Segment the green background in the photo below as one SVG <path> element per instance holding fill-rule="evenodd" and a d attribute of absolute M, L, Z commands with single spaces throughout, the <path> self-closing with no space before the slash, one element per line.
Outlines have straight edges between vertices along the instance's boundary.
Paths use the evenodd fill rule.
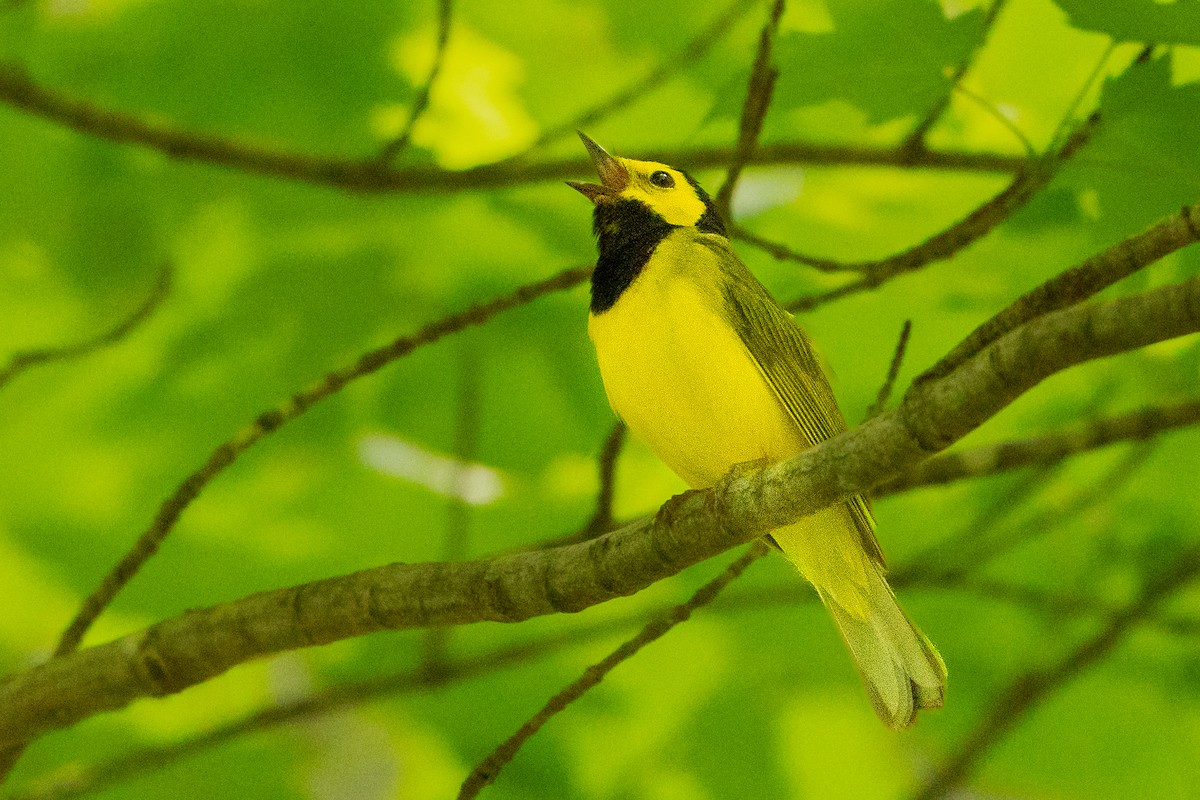
<path fill-rule="evenodd" d="M 0 390 L 0 670 L 11 673 L 44 658 L 81 600 L 154 517 L 159 504 L 221 441 L 327 372 L 423 324 L 594 258 L 588 203 L 555 180 L 438 193 L 359 193 L 257 175 L 109 142 L 0 105 L 0 360 L 25 349 L 75 342 L 118 322 L 147 296 L 163 263 L 173 266 L 174 287 L 155 314 L 122 342 L 82 359 L 29 369 Z M 955 751 L 1013 677 L 1053 662 L 1098 628 L 1096 609 L 1130 600 L 1142 580 L 1198 535 L 1200 432 L 1185 429 L 1144 445 L 1119 445 L 1046 468 L 912 492 L 876 503 L 880 538 L 894 571 L 971 563 L 971 576 L 951 586 L 902 585 L 901 601 L 944 654 L 951 675 L 946 707 L 899 734 L 876 721 L 833 628 L 782 558 L 766 558 L 716 603 L 630 661 L 538 734 L 483 796 L 497 798 L 903 798 Z M 434 561 L 457 548 L 474 558 L 576 531 L 594 509 L 596 458 L 612 423 L 585 330 L 587 295 L 583 286 L 545 297 L 420 350 L 338 393 L 250 450 L 186 511 L 177 529 L 87 639 L 96 644 L 197 606 L 394 561 Z M 882 382 L 903 320 L 915 323 L 901 387 L 987 317 L 1048 277 L 1200 197 L 1200 2 L 1010 0 L 963 82 L 982 103 L 958 93 L 929 137 L 930 148 L 1021 154 L 1024 146 L 995 116 L 1001 112 L 1041 151 L 1111 43 L 1117 42 L 1080 110 L 1101 109 L 1098 133 L 1044 190 L 989 237 L 940 263 L 800 317 L 826 356 L 845 415 L 858 423 Z M 249 0 L 50 0 L 14 4 L 0 14 L 0 54 L 63 93 L 209 135 L 345 158 L 369 157 L 401 129 L 434 55 L 436 4 Z M 450 798 L 469 769 L 585 667 L 721 569 L 728 556 L 581 615 L 454 629 L 442 644 L 457 656 L 576 629 L 592 635 L 509 668 L 434 690 L 405 692 L 249 735 L 98 795 L 107 798 Z M 445 67 L 400 164 L 460 169 L 522 153 L 543 130 L 568 122 L 676 54 L 720 12 L 689 2 L 482 2 L 456 2 Z M 1194 798 L 1200 781 L 1200 597 L 1194 588 L 1168 604 L 1174 626 L 1154 619 L 1026 715 L 989 750 L 969 782 L 989 798 Z M 893 145 L 947 92 L 947 75 L 982 39 L 986 7 L 966 0 L 796 0 L 784 15 L 775 55 L 781 75 L 762 141 Z M 746 171 L 733 207 L 739 224 L 804 251 L 846 261 L 885 256 L 943 230 L 1007 184 L 1003 173 L 785 163 Z M 206 731 L 274 703 L 419 665 L 429 645 L 423 632 L 379 634 L 247 665 L 173 698 L 145 701 L 43 738 L 22 759 L 9 786 Z M 759 3 L 701 58 L 586 132 L 618 155 L 732 143 L 765 5 Z M 1191 337 L 1073 369 L 1048 380 L 963 442 L 968 446 L 1050 431 L 1070 423 L 1196 396 L 1200 346 Z M 503 495 L 463 510 L 447 493 L 386 473 L 362 455 L 379 438 L 444 457 L 463 452 L 500 478 Z M 617 517 L 649 513 L 684 486 L 635 441 L 618 460 Z M 748 265 L 785 301 L 846 282 L 737 245 Z M 1196 248 L 1175 254 L 1108 291 L 1117 295 L 1177 281 L 1200 270 Z M 1078 614 L 1044 602 L 1013 602 L 995 587 L 1031 587 L 1084 602 Z M 582 154 L 569 135 L 527 157 L 532 162 Z M 697 169 L 696 177 L 714 192 L 723 173 Z M 994 559 L 976 555 L 990 541 L 1002 545 Z M 1146 40 L 1160 46 L 1135 64 Z"/>

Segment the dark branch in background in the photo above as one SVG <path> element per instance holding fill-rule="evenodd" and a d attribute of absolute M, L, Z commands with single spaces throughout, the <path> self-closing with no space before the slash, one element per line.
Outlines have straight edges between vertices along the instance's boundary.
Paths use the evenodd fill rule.
<path fill-rule="evenodd" d="M 607 99 L 569 121 L 546 129 L 528 150 L 515 158 L 523 158 L 531 152 L 566 136 L 573 136 L 577 130 L 587 129 L 597 122 L 617 112 L 645 96 L 651 91 L 702 57 L 718 42 L 727 35 L 746 14 L 762 0 L 735 0 L 681 51 L 671 59 L 661 63 L 641 79 L 625 87 Z"/>
<path fill-rule="evenodd" d="M 918 487 L 938 485 L 965 478 L 981 477 L 1023 467 L 1052 465 L 1067 457 L 1121 442 L 1146 440 L 1167 431 L 1200 423 L 1200 399 L 1174 405 L 1147 407 L 1136 411 L 1095 420 L 1057 433 L 1000 443 L 935 457 L 880 487 L 874 492 L 874 496 L 885 496 Z"/>
<path fill-rule="evenodd" d="M 945 797 L 965 780 L 986 755 L 1030 710 L 1106 656 L 1123 641 L 1128 634 L 1155 612 L 1159 605 L 1173 593 L 1195 580 L 1200 571 L 1200 547 L 1194 546 L 1183 552 L 1159 574 L 1147 582 L 1139 598 L 1111 616 L 1099 632 L 1083 641 L 1055 662 L 1044 667 L 1031 669 L 1014 679 L 1000 695 L 987 714 L 940 769 L 914 795 L 914 800 L 937 800 Z"/>
<path fill-rule="evenodd" d="M 416 125 L 427 109 L 430 100 L 432 89 L 441 71 L 449 40 L 453 10 L 451 0 L 438 0 L 438 26 L 435 57 L 426 81 L 418 91 L 411 108 L 408 120 L 400 134 L 381 148 L 378 159 L 381 164 L 389 164 L 407 148 Z"/>
<path fill-rule="evenodd" d="M 941 560 L 962 561 L 960 550 L 971 547 L 978 538 L 995 536 L 994 531 L 998 530 L 1027 505 L 1051 477 L 1055 469 L 1046 469 L 1020 476 L 1015 482 L 1002 488 L 994 497 L 987 498 L 985 505 L 974 512 L 968 521 L 955 532 L 942 537 L 909 557 L 904 564 L 889 573 L 889 582 L 896 586 L 946 581 L 944 570 L 939 569 Z"/>
<path fill-rule="evenodd" d="M 903 362 L 912 328 L 912 320 L 905 320 L 887 374 L 874 402 L 868 409 L 866 413 L 866 419 L 879 415 L 884 410 L 892 392 Z"/>
<path fill-rule="evenodd" d="M 456 564 L 395 564 L 297 586 L 262 592 L 233 602 L 191 611 L 112 642 L 53 659 L 0 681 L 0 748 L 12 747 L 95 714 L 124 707 L 137 698 L 174 693 L 207 680 L 249 659 L 387 629 L 452 625 L 485 620 L 516 622 L 542 615 L 575 611 L 638 591 L 655 582 L 850 495 L 865 492 L 958 441 L 1045 378 L 1070 366 L 1200 331 L 1200 276 L 1139 294 L 1065 309 L 1033 320 L 996 341 L 945 378 L 911 385 L 898 407 L 784 461 L 750 474 L 732 474 L 711 490 L 684 493 L 665 504 L 653 520 L 642 521 L 581 544 Z M 1195 238 L 1186 229 L 1178 231 L 1177 248 Z M 1142 252 L 1135 242 L 1117 245 L 1130 255 Z"/>
<path fill-rule="evenodd" d="M 1019 504 L 1002 505 L 1002 499 L 993 504 L 991 515 L 979 514 L 975 522 L 964 527 L 959 535 L 940 542 L 912 560 L 901 576 L 907 580 L 936 582 L 942 585 L 953 584 L 979 572 L 1016 548 L 1033 542 L 1060 528 L 1062 520 L 1073 518 L 1086 510 L 1111 499 L 1122 486 L 1130 481 L 1152 452 L 1152 448 L 1144 446 L 1132 450 L 1098 480 L 1079 491 L 1071 499 L 1056 503 L 1032 518 L 1008 525 L 1007 530 L 1000 529 L 1000 524 L 1012 515 Z M 1028 496 L 1045 485 L 1048 471 L 1044 470 L 1032 474 L 1006 494 L 1010 500 Z"/>
<path fill-rule="evenodd" d="M 1091 135 L 1098 118 L 1093 117 L 1070 137 L 1059 151 L 1026 164 L 1026 168 L 1002 191 L 953 225 L 920 244 L 882 260 L 844 264 L 842 269 L 862 272 L 862 277 L 857 281 L 821 294 L 802 297 L 787 305 L 790 311 L 803 311 L 842 297 L 874 289 L 893 278 L 950 257 L 981 238 L 1010 217 L 1046 186 L 1062 163 L 1073 156 Z"/>
<path fill-rule="evenodd" d="M 725 179 L 713 200 L 722 219 L 732 221 L 730 205 L 734 189 L 743 169 L 755 151 L 763 122 L 769 109 L 774 86 L 779 73 L 771 63 L 771 53 L 774 40 L 785 5 L 784 0 L 775 0 L 761 32 L 755 59 L 748 82 L 746 99 L 743 104 L 739 126 L 739 132 L 733 158 L 728 167 Z"/>
<path fill-rule="evenodd" d="M 917 124 L 909 134 L 902 146 L 906 152 L 919 153 L 926 149 L 926 135 L 941 118 L 949 106 L 953 93 L 974 63 L 978 55 L 984 48 L 991 32 L 1007 0 L 993 0 L 984 20 L 979 40 L 949 78 L 947 91 L 941 96 L 937 102 Z"/>
<path fill-rule="evenodd" d="M 442 561 L 458 562 L 467 559 L 471 526 L 471 507 L 469 501 L 469 481 L 478 449 L 480 422 L 479 362 L 476 350 L 468 342 L 463 344 L 459 361 L 459 380 L 454 455 L 457 461 L 447 509 L 442 552 Z M 423 640 L 422 665 L 425 672 L 436 673 L 443 669 L 447 659 L 450 629 L 436 626 L 429 628 Z"/>
<path fill-rule="evenodd" d="M 376 157 L 342 158 L 272 148 L 221 135 L 200 133 L 166 122 L 104 107 L 36 84 L 18 64 L 0 62 L 0 101 L 86 135 L 156 150 L 176 159 L 200 161 L 262 175 L 362 192 L 429 192 L 502 187 L 595 174 L 593 166 L 585 156 L 541 162 L 503 162 L 461 171 L 448 171 L 433 167 L 390 167 L 381 165 Z M 955 151 L 932 151 L 907 160 L 899 148 L 799 143 L 784 143 L 758 147 L 751 164 L 803 163 L 899 166 L 1009 173 L 1020 171 L 1026 160 L 1008 155 Z M 653 152 L 643 157 L 697 169 L 724 167 L 732 157 L 731 149 L 715 147 Z"/>
<path fill-rule="evenodd" d="M 1058 592 L 1041 587 L 1024 585 L 973 576 L 949 579 L 937 577 L 921 578 L 912 585 L 925 585 L 945 590 L 965 592 L 980 598 L 1001 602 L 1042 615 L 1046 621 L 1052 624 L 1060 623 L 1064 618 L 1082 618 L 1100 616 L 1111 617 L 1122 609 L 1122 605 L 1110 599 Z M 1200 635 L 1200 617 L 1158 608 L 1144 618 L 1147 625 L 1166 635 L 1180 637 L 1195 637 Z"/>
<path fill-rule="evenodd" d="M 557 694 L 516 732 L 474 768 L 464 781 L 457 800 L 468 800 L 477 796 L 515 756 L 519 749 L 552 718 L 600 682 L 612 669 L 635 654 L 645 646 L 660 638 L 677 625 L 687 620 L 695 610 L 713 601 L 727 585 L 741 575 L 749 565 L 769 552 L 767 545 L 760 539 L 719 575 L 696 591 L 688 601 L 675 607 L 666 615 L 648 624 L 635 636 L 625 642 L 603 659 L 585 670 L 581 677 Z"/>
<path fill-rule="evenodd" d="M 613 509 L 615 482 L 616 463 L 627 436 L 627 427 L 619 419 L 613 426 L 606 440 L 598 460 L 598 468 L 599 488 L 597 494 L 595 513 L 581 531 L 578 541 L 594 537 L 609 530 L 614 526 Z"/>
<path fill-rule="evenodd" d="M 205 463 L 188 477 L 162 505 L 154 521 L 93 593 L 85 601 L 75 618 L 64 632 L 55 651 L 57 656 L 74 651 L 91 625 L 122 588 L 154 553 L 172 529 L 184 510 L 214 478 L 230 466 L 240 454 L 282 425 L 300 416 L 313 405 L 335 393 L 352 381 L 370 374 L 414 350 L 455 332 L 483 323 L 499 313 L 531 301 L 545 294 L 577 285 L 589 278 L 592 266 L 567 269 L 548 279 L 522 287 L 507 295 L 473 306 L 465 311 L 426 325 L 415 334 L 398 338 L 390 344 L 364 354 L 353 364 L 333 372 L 279 406 L 262 414 L 249 426 L 216 448 Z"/>
<path fill-rule="evenodd" d="M 10 358 L 8 364 L 0 369 L 0 389 L 25 370 L 40 365 L 79 358 L 120 342 L 148 319 L 169 295 L 172 278 L 172 268 L 164 265 L 159 274 L 155 285 L 144 301 L 128 316 L 112 328 L 95 336 L 77 343 L 60 347 L 42 348 L 15 353 Z"/>
<path fill-rule="evenodd" d="M 1150 263 L 1177 249 L 1180 236 L 1191 242 L 1200 240 L 1200 213 L 1195 205 L 1182 208 L 1176 216 L 1160 222 L 1087 260 L 1027 293 L 979 327 L 936 364 L 916 379 L 918 382 L 938 378 L 949 374 L 991 342 L 1038 316 L 1070 306 L 1092 296 Z"/>

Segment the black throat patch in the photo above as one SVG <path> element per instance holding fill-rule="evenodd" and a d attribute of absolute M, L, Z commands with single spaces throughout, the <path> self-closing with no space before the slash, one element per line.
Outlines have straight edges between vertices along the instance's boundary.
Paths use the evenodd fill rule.
<path fill-rule="evenodd" d="M 596 205 L 594 212 L 594 229 L 599 241 L 599 257 L 591 282 L 591 312 L 598 314 L 612 307 L 645 267 L 659 243 L 676 228 L 642 202 L 630 198 L 612 202 L 602 201 Z M 705 207 L 705 211 L 694 227 L 701 232 L 727 236 L 726 229 L 713 201 L 692 177 L 683 173 Z"/>
<path fill-rule="evenodd" d="M 591 312 L 598 314 L 612 307 L 643 269 L 658 245 L 675 227 L 640 201 L 626 199 L 613 202 L 599 202 L 594 209 L 594 229 L 598 239 L 599 258 L 591 282 Z"/>

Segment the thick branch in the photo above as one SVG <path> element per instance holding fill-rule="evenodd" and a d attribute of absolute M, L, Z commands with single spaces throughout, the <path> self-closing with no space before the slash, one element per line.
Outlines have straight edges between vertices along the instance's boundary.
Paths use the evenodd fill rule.
<path fill-rule="evenodd" d="M 638 590 L 770 530 L 892 478 L 964 436 L 1048 376 L 1069 366 L 1200 330 L 1200 277 L 1143 294 L 1050 313 L 1002 337 L 948 376 L 914 385 L 896 409 L 786 461 L 752 474 L 734 474 L 710 491 L 686 493 L 670 500 L 655 516 L 585 543 L 467 563 L 396 564 L 298 586 L 260 593 L 231 603 L 191 611 L 111 643 L 61 657 L 10 678 L 0 688 L 0 747 L 8 747 L 102 711 L 120 708 L 139 697 L 173 693 L 209 679 L 244 661 L 280 651 L 330 642 L 379 630 L 492 621 L 514 622 L 545 614 L 576 611 Z"/>
<path fill-rule="evenodd" d="M 1200 205 L 1184 206 L 1178 214 L 1160 222 L 1064 272 L 1027 293 L 975 330 L 932 368 L 918 377 L 918 381 L 945 376 L 988 344 L 1027 321 L 1043 314 L 1070 306 L 1094 295 L 1113 284 L 1185 245 L 1200 240 Z"/>

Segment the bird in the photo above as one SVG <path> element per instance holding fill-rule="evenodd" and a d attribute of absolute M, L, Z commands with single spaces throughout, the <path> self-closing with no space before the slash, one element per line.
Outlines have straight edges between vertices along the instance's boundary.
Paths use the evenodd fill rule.
<path fill-rule="evenodd" d="M 694 178 L 666 164 L 613 156 L 579 131 L 601 183 L 566 181 L 591 201 L 599 256 L 591 278 L 588 328 L 606 395 L 615 414 L 673 471 L 695 490 L 712 487 L 734 470 L 780 462 L 847 429 L 810 339 L 735 253 L 717 205 Z M 859 672 L 875 712 L 892 729 L 903 729 L 914 722 L 918 711 L 943 706 L 947 672 L 938 650 L 902 611 L 889 585 L 869 501 L 860 494 L 769 533 L 767 538 L 814 587 L 832 617 Z"/>

